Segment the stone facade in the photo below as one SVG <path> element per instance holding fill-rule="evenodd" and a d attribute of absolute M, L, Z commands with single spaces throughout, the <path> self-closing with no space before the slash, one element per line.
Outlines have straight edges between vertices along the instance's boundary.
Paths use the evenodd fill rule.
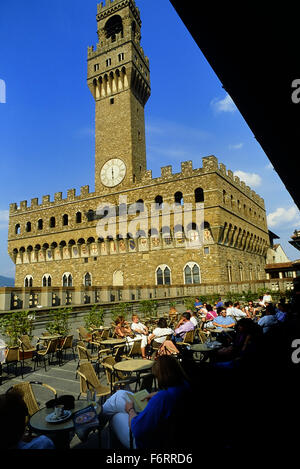
<path fill-rule="evenodd" d="M 67 198 L 63 199 L 61 192 L 55 194 L 53 200 L 46 194 L 40 204 L 37 198 L 10 206 L 8 251 L 16 267 L 15 287 L 97 287 L 139 287 L 160 285 L 209 284 L 263 279 L 265 262 L 269 241 L 264 202 L 260 197 L 213 156 L 203 157 L 201 168 L 194 169 L 191 161 L 181 163 L 181 172 L 173 174 L 171 166 L 161 168 L 161 176 L 154 179 L 146 164 L 144 107 L 150 95 L 150 81 L 149 62 L 140 45 L 140 13 L 133 0 L 116 1 L 98 5 L 98 46 L 88 48 L 88 85 L 95 99 L 96 113 L 95 192 L 91 193 L 88 186 L 83 186 L 79 195 L 72 189 L 67 191 Z M 188 224 L 177 217 L 176 212 L 189 213 Z M 154 224 L 149 222 L 151 212 L 157 229 L 150 231 Z M 167 203 L 172 207 L 169 221 L 166 210 Z M 110 226 L 113 234 L 99 229 Z M 124 166 L 123 174 L 115 162 Z M 116 217 L 109 216 L 116 207 Z M 108 163 L 108 172 L 102 175 Z M 120 177 L 116 184 L 114 178 Z M 126 215 L 129 223 L 125 224 Z"/>

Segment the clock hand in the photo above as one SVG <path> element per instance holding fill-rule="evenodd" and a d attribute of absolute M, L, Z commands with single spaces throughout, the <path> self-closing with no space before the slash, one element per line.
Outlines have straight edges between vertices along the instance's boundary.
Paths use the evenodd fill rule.
<path fill-rule="evenodd" d="M 112 179 L 114 179 L 114 171 L 112 167 Z"/>

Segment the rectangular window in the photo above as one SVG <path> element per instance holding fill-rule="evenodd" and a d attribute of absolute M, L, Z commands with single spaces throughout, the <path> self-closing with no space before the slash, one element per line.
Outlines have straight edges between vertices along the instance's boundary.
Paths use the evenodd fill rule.
<path fill-rule="evenodd" d="M 84 263 L 88 263 L 88 258 L 84 258 Z"/>
<path fill-rule="evenodd" d="M 97 261 L 97 257 L 94 257 L 94 261 Z"/>
<path fill-rule="evenodd" d="M 111 58 L 110 58 L 106 60 L 106 64 L 107 68 L 109 66 L 111 66 Z"/>
<path fill-rule="evenodd" d="M 111 97 L 110 102 L 111 105 L 114 104 L 114 98 L 112 98 Z"/>
<path fill-rule="evenodd" d="M 124 53 L 120 53 L 118 56 L 119 63 L 120 62 L 124 60 Z"/>
<path fill-rule="evenodd" d="M 204 254 L 209 254 L 210 252 L 210 251 L 209 247 L 204 247 Z"/>
<path fill-rule="evenodd" d="M 95 64 L 94 67 L 94 71 L 98 71 L 100 67 L 99 68 L 99 64 Z"/>

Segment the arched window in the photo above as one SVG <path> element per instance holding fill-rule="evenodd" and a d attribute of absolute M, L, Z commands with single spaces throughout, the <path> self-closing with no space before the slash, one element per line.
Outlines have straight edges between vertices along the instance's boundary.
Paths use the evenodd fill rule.
<path fill-rule="evenodd" d="M 31 232 L 31 222 L 27 222 L 26 225 L 26 232 Z"/>
<path fill-rule="evenodd" d="M 16 224 L 15 227 L 15 234 L 20 234 L 20 224 Z"/>
<path fill-rule="evenodd" d="M 77 212 L 76 215 L 76 223 L 81 223 L 82 221 L 82 216 L 81 212 Z"/>
<path fill-rule="evenodd" d="M 87 272 L 84 277 L 84 286 L 87 286 L 88 287 L 92 285 L 92 281 L 91 274 Z"/>
<path fill-rule="evenodd" d="M 67 226 L 68 224 L 68 216 L 66 213 L 65 216 L 64 214 L 62 218 L 63 226 Z"/>
<path fill-rule="evenodd" d="M 37 228 L 38 230 L 42 230 L 43 228 L 43 220 L 41 219 L 39 219 L 37 223 Z"/>
<path fill-rule="evenodd" d="M 223 190 L 223 203 L 226 204 L 226 192 L 227 191 Z"/>
<path fill-rule="evenodd" d="M 119 15 L 115 15 L 109 19 L 106 23 L 104 28 L 105 30 L 107 40 L 111 38 L 112 43 L 116 41 L 116 35 L 120 33 L 121 33 L 121 37 L 123 37 L 123 25 L 121 17 Z"/>
<path fill-rule="evenodd" d="M 52 282 L 52 279 L 50 274 L 44 274 L 43 278 L 42 279 L 42 286 L 45 287 L 50 287 Z"/>
<path fill-rule="evenodd" d="M 170 268 L 166 265 L 160 265 L 156 270 L 156 284 L 159 285 L 171 285 L 171 272 Z"/>
<path fill-rule="evenodd" d="M 50 228 L 54 228 L 56 226 L 56 222 L 55 217 L 51 217 L 50 220 Z"/>
<path fill-rule="evenodd" d="M 137 214 L 143 212 L 144 212 L 144 201 L 141 199 L 139 199 L 136 203 L 136 210 Z"/>
<path fill-rule="evenodd" d="M 194 192 L 195 196 L 195 203 L 199 203 L 204 202 L 204 192 L 202 188 L 196 188 Z"/>
<path fill-rule="evenodd" d="M 73 280 L 72 277 L 71 273 L 64 273 L 62 279 L 62 285 L 65 287 L 72 287 Z"/>
<path fill-rule="evenodd" d="M 161 209 L 163 206 L 163 197 L 159 195 L 155 197 L 155 199 L 156 209 Z"/>
<path fill-rule="evenodd" d="M 33 277 L 31 275 L 27 275 L 24 280 L 24 286 L 27 287 L 32 287 L 33 285 Z"/>
<path fill-rule="evenodd" d="M 200 269 L 199 265 L 193 262 L 190 262 L 185 265 L 183 272 L 184 274 L 184 284 L 188 285 L 189 284 L 199 284 L 201 283 L 200 274 Z"/>
<path fill-rule="evenodd" d="M 89 210 L 87 213 L 87 220 L 89 221 L 93 221 L 94 219 L 94 212 L 93 210 Z"/>
<path fill-rule="evenodd" d="M 175 205 L 183 205 L 183 196 L 182 192 L 176 192 L 174 195 L 174 199 Z"/>

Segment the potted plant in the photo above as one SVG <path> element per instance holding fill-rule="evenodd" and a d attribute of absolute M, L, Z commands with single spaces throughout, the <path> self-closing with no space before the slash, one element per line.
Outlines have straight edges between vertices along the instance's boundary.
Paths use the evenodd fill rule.
<path fill-rule="evenodd" d="M 98 306 L 99 305 L 94 305 L 88 313 L 84 318 L 85 327 L 88 329 L 94 327 L 98 328 L 104 325 L 104 310 L 103 308 Z"/>
<path fill-rule="evenodd" d="M 7 346 L 14 346 L 19 345 L 18 338 L 23 335 L 28 335 L 31 340 L 34 320 L 34 316 L 28 311 L 22 311 L 20 312 L 10 313 L 6 315 L 0 319 L 0 329 L 1 333 L 7 338 Z"/>
<path fill-rule="evenodd" d="M 47 325 L 46 329 L 50 334 L 57 335 L 65 336 L 68 335 L 70 328 L 68 322 L 70 314 L 72 310 L 72 308 L 61 308 L 63 309 L 53 310 L 50 313 L 50 319 Z"/>

